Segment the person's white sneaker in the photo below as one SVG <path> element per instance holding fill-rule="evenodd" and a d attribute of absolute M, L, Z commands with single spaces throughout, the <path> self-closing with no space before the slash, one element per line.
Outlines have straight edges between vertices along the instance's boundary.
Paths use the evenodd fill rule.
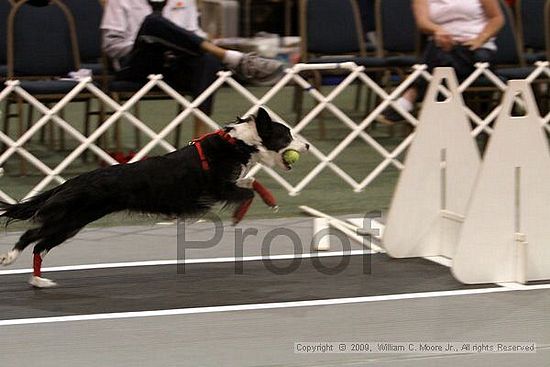
<path fill-rule="evenodd" d="M 239 63 L 232 71 L 236 73 L 237 77 L 244 82 L 257 86 L 271 86 L 278 82 L 284 76 L 284 65 L 281 61 L 261 57 L 253 53 L 247 53 L 249 54 L 244 54 Z"/>

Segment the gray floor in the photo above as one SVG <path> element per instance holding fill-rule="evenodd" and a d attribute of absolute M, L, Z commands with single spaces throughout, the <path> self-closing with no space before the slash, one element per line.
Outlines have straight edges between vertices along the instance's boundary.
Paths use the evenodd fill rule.
<path fill-rule="evenodd" d="M 317 263 L 313 258 L 294 262 L 298 266 L 284 275 L 293 263 L 288 260 L 273 261 L 268 264 L 260 261 L 245 262 L 236 275 L 234 263 L 186 265 L 185 273 L 178 273 L 176 266 L 155 266 L 58 272 L 52 275 L 60 287 L 37 291 L 25 284 L 26 275 L 2 276 L 0 286 L 0 320 L 83 314 L 148 311 L 152 310 L 285 302 L 388 295 L 494 287 L 499 287 L 493 284 L 475 287 L 462 285 L 454 279 L 446 268 L 423 259 L 408 259 L 396 261 L 383 254 L 327 258 Z"/>
<path fill-rule="evenodd" d="M 2 365 L 15 366 L 319 366 L 550 366 L 550 290 L 529 290 L 499 293 L 388 300 L 350 304 L 130 318 L 122 319 L 41 323 L 26 325 L 0 326 L 2 342 Z M 351 297 L 458 289 L 464 288 L 450 277 L 448 270 L 422 260 L 406 261 L 385 259 L 377 254 L 369 275 L 364 275 L 357 261 L 362 256 L 354 256 L 348 269 L 336 276 L 320 275 L 311 270 L 311 260 L 304 260 L 296 272 L 288 276 L 277 276 L 268 272 L 257 262 L 244 263 L 244 282 L 230 272 L 231 264 L 200 264 L 187 268 L 190 277 L 176 281 L 175 267 L 159 266 L 56 272 L 44 275 L 60 281 L 60 288 L 35 292 L 24 284 L 27 274 L 0 275 L 0 319 L 7 320 L 34 317 L 208 306 L 214 304 L 244 304 L 309 299 Z M 44 266 L 50 266 L 175 259 L 177 252 L 176 229 L 174 225 L 156 225 L 149 227 L 108 228 L 87 230 L 71 242 L 48 255 Z M 294 354 L 293 343 L 313 341 L 353 342 L 444 341 L 472 342 L 533 341 L 539 346 L 536 354 L 415 355 L 411 354 Z M 299 235 L 305 252 L 311 240 L 311 220 L 303 219 L 245 222 L 242 228 L 256 227 L 259 233 L 245 241 L 244 256 L 260 255 L 262 238 L 272 229 L 291 228 Z M 187 258 L 234 257 L 235 229 L 228 228 L 220 244 L 212 248 L 189 250 Z M 208 224 L 199 223 L 187 228 L 189 239 L 207 239 L 212 231 Z M 283 237 L 273 240 L 272 254 L 289 254 L 293 247 Z M 0 238 L 0 252 L 8 250 L 16 237 L 11 235 Z M 30 267 L 29 253 L 25 253 L 17 264 L 4 270 Z M 324 259 L 330 265 L 339 258 Z"/>
<path fill-rule="evenodd" d="M 54 250 L 48 255 L 44 263 L 44 267 L 69 265 L 174 259 L 178 259 L 178 229 L 175 223 L 166 222 L 160 224 L 145 226 L 114 227 L 85 229 L 75 237 Z M 245 237 L 243 251 L 243 256 L 260 256 L 262 248 L 261 243 L 269 231 L 281 228 L 291 228 L 301 240 L 302 252 L 308 252 L 312 237 L 312 226 L 310 218 L 244 221 L 236 227 L 224 223 L 222 239 L 214 246 L 201 248 L 197 245 L 190 245 L 185 253 L 185 257 L 197 259 L 202 258 L 236 257 L 235 239 L 239 232 L 254 229 L 258 230 L 258 235 Z M 181 233 L 185 231 L 188 241 L 202 241 L 206 242 L 211 239 L 214 226 L 211 221 L 191 223 L 179 227 Z M 293 247 L 290 241 L 282 236 L 271 241 L 270 253 L 274 255 L 292 253 Z M 12 247 L 21 233 L 6 233 L 0 237 L 0 253 L 5 253 Z M 30 251 L 20 257 L 17 262 L 6 269 L 16 269 L 29 268 L 32 263 Z M 352 249 L 363 249 L 354 242 L 350 243 Z M 185 248 L 180 242 L 180 251 Z"/>

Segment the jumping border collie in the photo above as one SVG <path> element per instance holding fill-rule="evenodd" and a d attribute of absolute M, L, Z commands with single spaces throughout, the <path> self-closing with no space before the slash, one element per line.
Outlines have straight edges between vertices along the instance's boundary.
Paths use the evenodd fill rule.
<path fill-rule="evenodd" d="M 253 179 L 245 177 L 250 168 L 258 162 L 270 167 L 276 165 L 285 170 L 290 170 L 291 166 L 283 157 L 285 151 L 292 149 L 302 153 L 309 149 L 309 145 L 293 136 L 290 129 L 281 123 L 273 121 L 264 109 L 260 108 L 256 116 L 241 118 L 222 129 L 193 141 L 188 146 L 168 154 L 129 164 L 116 165 L 98 169 L 75 177 L 56 187 L 17 204 L 0 203 L 0 210 L 5 211 L 0 217 L 6 219 L 6 225 L 13 221 L 29 220 L 39 225 L 34 228 L 27 230 L 8 253 L 0 256 L 0 264 L 7 265 L 13 263 L 27 246 L 35 242 L 33 253 L 33 274 L 28 283 L 39 288 L 56 286 L 55 282 L 41 277 L 42 260 L 49 251 L 75 235 L 86 225 L 111 213 L 127 210 L 133 212 L 149 213 L 184 218 L 195 217 L 205 213 L 215 204 L 220 203 L 236 207 L 233 217 L 235 224 L 242 219 L 251 204 L 255 190 L 269 206 L 276 206 L 275 201 L 268 190 Z"/>

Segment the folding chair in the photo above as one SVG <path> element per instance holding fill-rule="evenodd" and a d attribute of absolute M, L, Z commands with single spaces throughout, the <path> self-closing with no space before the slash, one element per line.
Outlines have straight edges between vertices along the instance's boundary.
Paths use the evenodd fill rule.
<path fill-rule="evenodd" d="M 20 0 L 12 8 L 8 16 L 7 29 L 7 78 L 20 80 L 22 88 L 40 101 L 47 104 L 59 100 L 75 87 L 76 81 L 59 79 L 67 76 L 70 71 L 78 70 L 80 65 L 74 21 L 68 8 L 59 0 L 51 0 L 46 6 L 33 6 L 29 4 L 32 0 Z M 19 136 L 24 132 L 23 116 L 23 108 L 24 100 L 19 96 L 8 98 L 4 131 L 8 131 L 8 123 L 10 119 L 10 105 L 15 101 L 17 105 L 17 114 L 19 122 Z M 26 174 L 24 161 L 21 161 L 21 172 Z M 32 114 L 28 113 L 30 126 Z"/>
<path fill-rule="evenodd" d="M 546 60 L 550 60 L 550 0 L 546 0 L 545 11 L 545 20 L 544 18 L 545 26 L 545 31 L 546 37 L 545 44 L 546 56 Z"/>
<path fill-rule="evenodd" d="M 496 75 L 504 81 L 512 79 L 524 79 L 528 77 L 535 68 L 532 66 L 526 66 L 522 51 L 522 43 L 515 26 L 515 18 L 508 4 L 503 0 L 498 0 L 506 22 L 496 37 L 495 41 L 497 48 L 492 64 L 493 69 Z M 480 77 L 465 91 L 471 94 L 471 101 L 478 104 L 483 102 L 498 103 L 500 91 L 491 81 L 484 77 Z M 492 97 L 486 98 L 481 97 L 486 94 L 482 92 L 489 92 Z M 537 92 L 535 85 L 533 83 L 535 94 Z"/>
<path fill-rule="evenodd" d="M 549 37 L 545 31 L 545 7 L 549 0 L 517 0 L 516 7 L 516 21 L 519 37 L 524 47 L 523 52 L 527 64 L 533 64 L 534 62 L 546 59 L 546 38 Z"/>
<path fill-rule="evenodd" d="M 420 35 L 416 25 L 412 9 L 412 0 L 376 0 L 375 7 L 377 56 L 383 58 L 387 66 L 394 69 L 400 73 L 403 73 L 403 69 L 407 69 L 411 66 L 419 62 Z"/>
<path fill-rule="evenodd" d="M 301 61 L 307 63 L 333 63 L 352 62 L 365 67 L 367 72 L 374 73 L 380 73 L 384 71 L 385 62 L 382 58 L 367 56 L 362 24 L 360 18 L 359 9 L 355 0 L 301 0 L 300 7 Z M 301 118 L 302 113 L 303 91 L 301 87 L 295 86 L 295 109 L 297 113 L 297 121 Z M 322 82 L 321 72 L 313 72 L 314 87 L 320 89 Z M 320 136 L 325 137 L 324 123 L 320 123 Z M 356 106 L 359 99 L 359 90 L 357 91 Z"/>
<path fill-rule="evenodd" d="M 500 5 L 505 18 L 505 24 L 499 33 L 496 38 L 497 51 L 493 62 L 497 75 L 505 79 L 524 79 L 533 71 L 533 66 L 526 66 L 522 51 L 523 49 L 522 42 L 515 27 L 515 18 L 509 6 L 504 0 L 500 0 Z"/>
<path fill-rule="evenodd" d="M 146 81 L 123 80 L 119 79 L 112 74 L 107 83 L 107 90 L 116 101 L 120 103 L 127 100 L 144 86 Z M 209 55 L 195 55 L 201 57 L 200 64 L 201 66 L 200 71 L 204 73 L 202 80 L 206 85 L 206 80 L 212 83 L 216 73 L 219 69 L 219 62 L 213 57 Z M 161 46 L 179 52 L 188 52 L 168 43 L 163 40 L 148 36 L 142 36 L 135 42 L 144 42 Z M 142 100 L 173 100 L 165 92 L 157 88 L 152 88 Z M 180 93 L 187 96 L 196 97 L 198 92 L 184 87 L 173 87 Z M 115 141 L 117 152 L 122 148 L 120 137 L 120 124 L 115 124 Z M 211 99 L 203 104 L 203 112 L 210 115 L 213 103 L 213 95 Z M 180 138 L 181 124 L 175 130 L 175 147 L 180 146 Z M 135 131 L 135 143 L 136 147 L 141 146 L 140 136 L 140 132 L 137 128 Z M 139 103 L 134 106 L 136 115 L 139 119 Z M 199 125 L 195 124 L 195 135 L 197 135 Z M 181 112 L 181 107 L 178 103 L 177 113 Z M 109 65 L 109 60 L 105 57 L 104 59 Z M 165 81 L 170 84 L 169 80 Z M 209 85 L 207 84 L 204 89 Z"/>
<path fill-rule="evenodd" d="M 412 66 L 421 62 L 419 57 L 420 53 L 421 38 L 417 27 L 412 8 L 412 0 L 376 0 L 375 5 L 376 39 L 377 56 L 384 60 L 387 68 L 381 84 L 387 89 L 391 89 L 394 85 L 399 83 L 404 80 L 409 71 Z M 394 134 L 393 127 L 390 134 Z"/>
<path fill-rule="evenodd" d="M 365 44 L 366 50 L 368 54 L 372 53 L 376 53 L 376 47 L 374 41 L 373 43 L 376 32 L 375 7 L 375 0 L 356 0 L 359 9 L 361 21 L 363 29 L 363 33 L 365 38 Z"/>
<path fill-rule="evenodd" d="M 101 46 L 101 33 L 100 26 L 103 15 L 103 4 L 101 0 L 61 0 L 69 9 L 74 18 L 77 38 L 82 69 L 87 69 L 91 71 L 94 81 L 99 84 L 104 88 L 106 84 L 106 71 L 102 60 L 103 56 Z M 84 134 L 87 136 L 90 132 L 90 116 L 97 116 L 98 120 L 98 125 L 104 121 L 105 112 L 103 103 L 98 101 L 99 105 L 97 110 L 91 110 L 92 99 L 85 99 L 85 111 Z M 87 159 L 87 152 L 83 152 L 83 158 Z M 102 144 L 104 139 L 100 139 Z"/>
<path fill-rule="evenodd" d="M 11 1 L 7 0 L 0 0 L 0 81 L 4 80 L 7 75 L 7 21 L 9 13 L 11 9 L 12 5 Z"/>
<path fill-rule="evenodd" d="M 62 0 L 64 4 L 68 7 L 74 17 L 77 37 L 82 68 L 92 70 L 94 76 L 101 76 L 103 72 L 102 54 L 101 47 L 101 36 L 100 25 L 103 14 L 103 6 L 99 0 Z"/>

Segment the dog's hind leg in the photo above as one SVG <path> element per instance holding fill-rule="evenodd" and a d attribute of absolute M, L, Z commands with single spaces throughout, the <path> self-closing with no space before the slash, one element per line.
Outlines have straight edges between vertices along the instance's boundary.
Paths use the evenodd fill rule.
<path fill-rule="evenodd" d="M 23 234 L 13 248 L 6 254 L 0 255 L 0 264 L 6 266 L 12 264 L 19 256 L 22 251 L 30 244 L 38 240 L 42 237 L 42 227 L 28 230 Z"/>
<path fill-rule="evenodd" d="M 244 217 L 248 211 L 253 201 L 253 197 L 242 202 L 235 210 L 232 217 L 233 219 L 233 225 L 237 225 Z"/>
<path fill-rule="evenodd" d="M 41 271 L 42 263 L 43 259 L 47 253 L 47 251 L 40 253 L 33 253 L 33 273 L 29 280 L 29 284 L 37 288 L 48 288 L 53 287 L 57 285 L 57 283 L 49 279 L 41 277 Z"/>
<path fill-rule="evenodd" d="M 80 229 L 71 232 L 45 238 L 36 244 L 33 251 L 33 273 L 28 283 L 38 288 L 48 288 L 56 286 L 58 284 L 51 280 L 42 277 L 42 262 L 47 253 L 52 249 L 78 233 Z"/>

